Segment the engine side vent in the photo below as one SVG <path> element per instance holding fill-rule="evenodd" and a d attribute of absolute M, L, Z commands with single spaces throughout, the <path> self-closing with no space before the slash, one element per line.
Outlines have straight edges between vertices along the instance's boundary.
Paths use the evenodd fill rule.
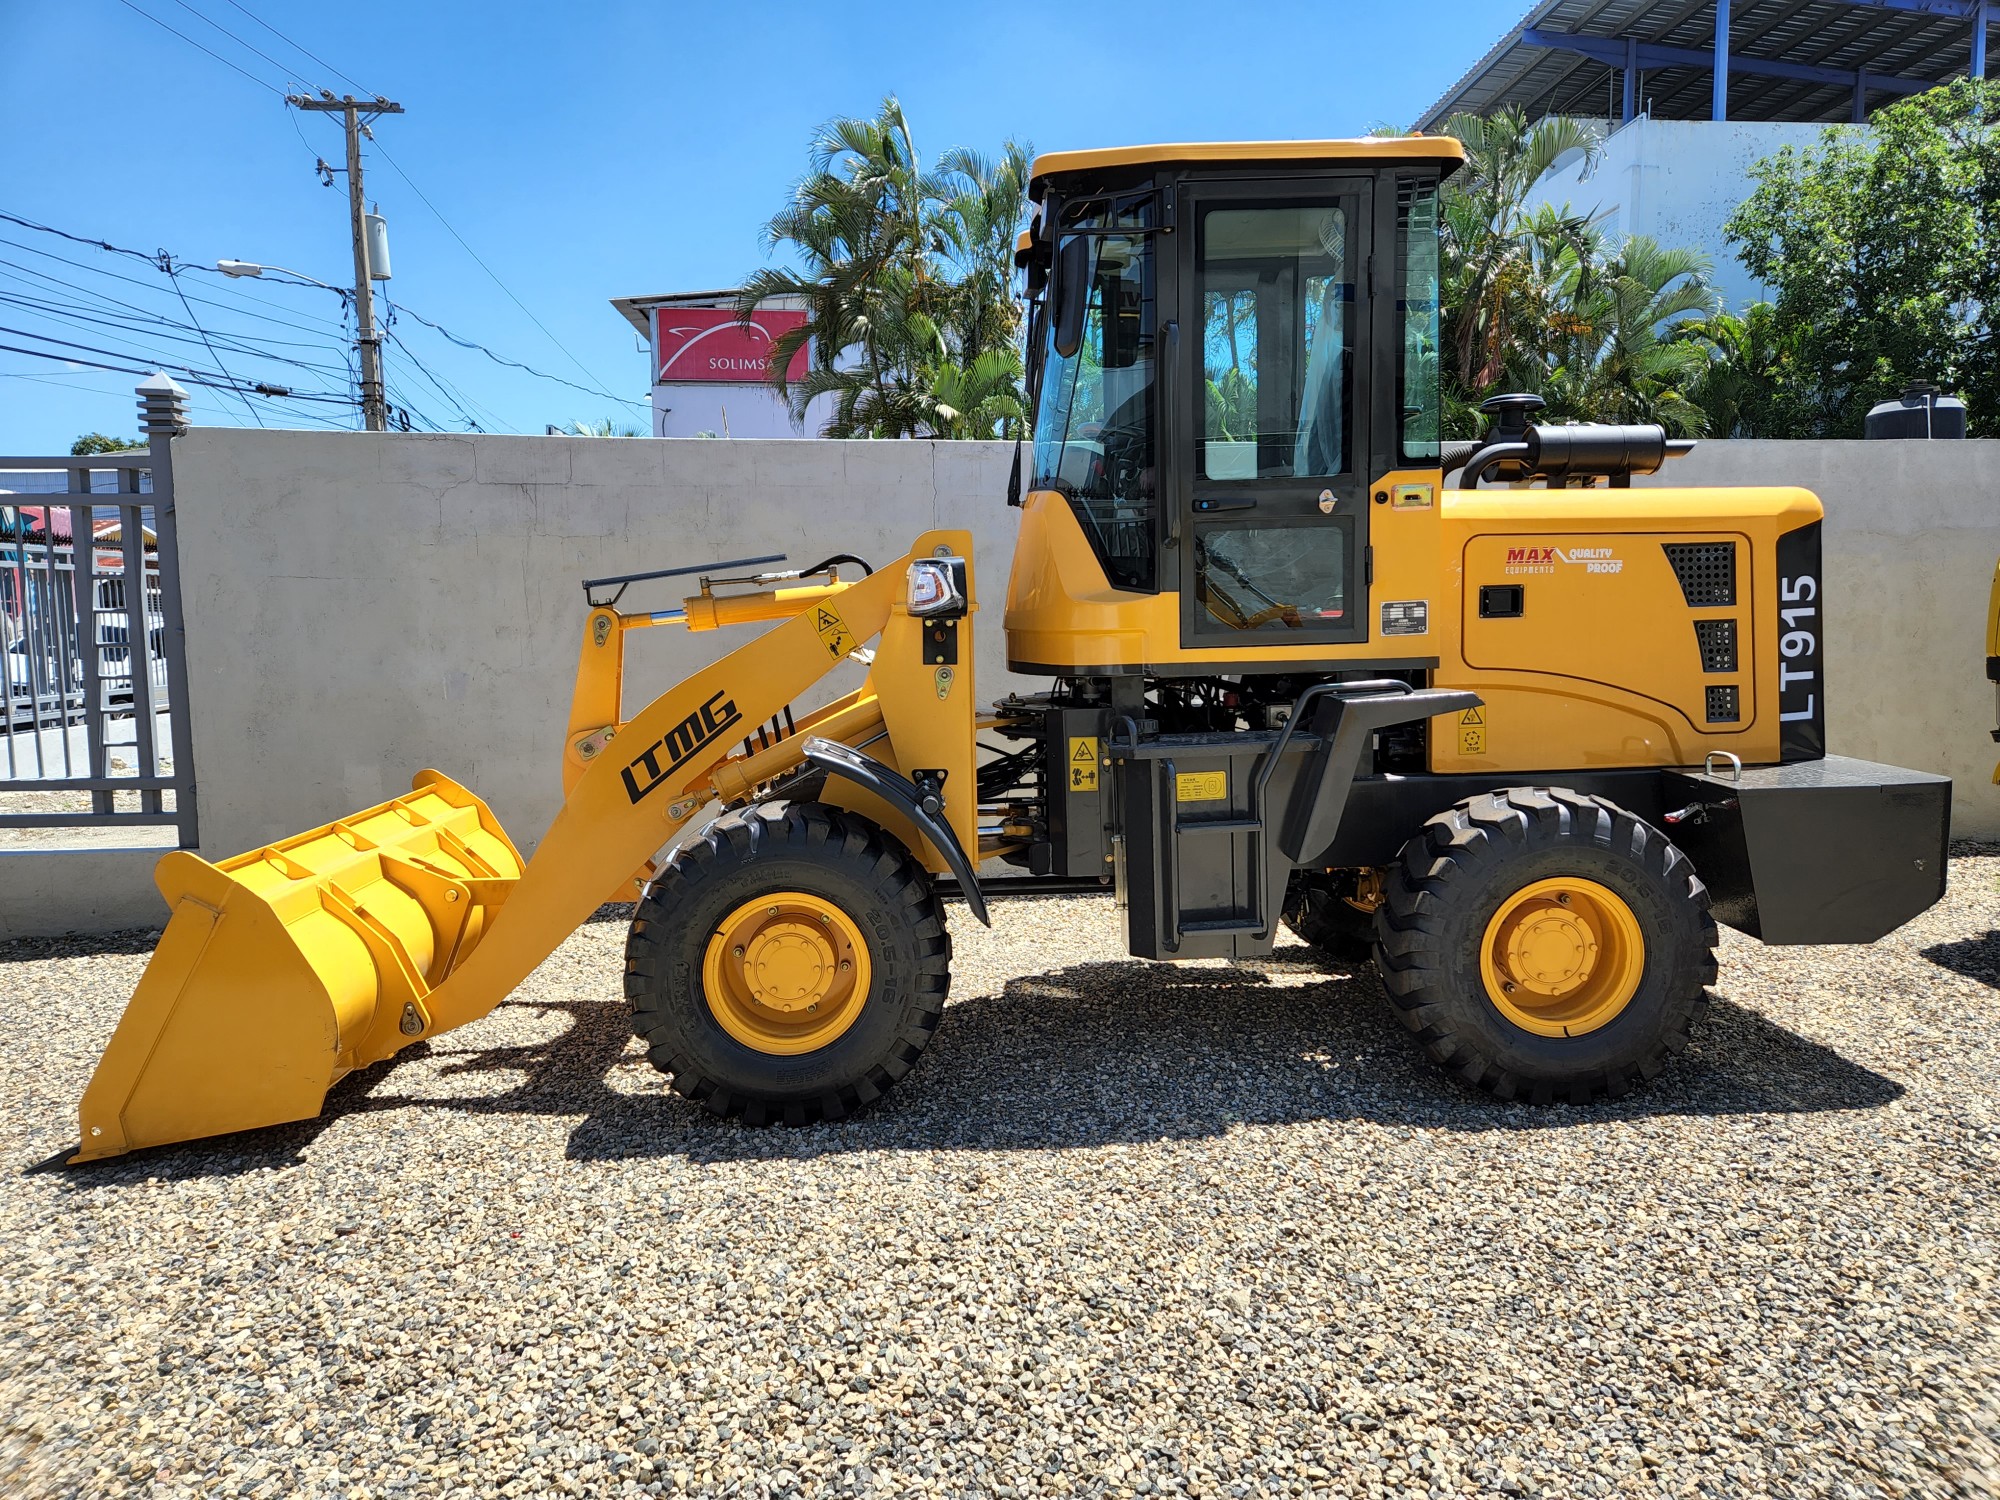
<path fill-rule="evenodd" d="M 1693 622 L 1704 673 L 1734 673 L 1738 667 L 1736 621 L 1732 619 L 1704 619 Z"/>
<path fill-rule="evenodd" d="M 1732 723 L 1740 721 L 1739 688 L 1733 685 L 1709 686 L 1706 690 L 1707 720 L 1712 723 Z"/>
<path fill-rule="evenodd" d="M 1682 589 L 1687 606 L 1695 608 L 1732 606 L 1736 603 L 1735 574 L 1736 545 L 1732 542 L 1708 542 L 1704 543 L 1667 543 L 1662 545 Z"/>

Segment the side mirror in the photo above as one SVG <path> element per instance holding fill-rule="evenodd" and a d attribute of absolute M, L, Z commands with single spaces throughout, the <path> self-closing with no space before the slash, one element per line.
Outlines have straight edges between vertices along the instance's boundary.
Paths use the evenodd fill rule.
<path fill-rule="evenodd" d="M 1056 353 L 1065 359 L 1074 357 L 1080 349 L 1090 287 L 1090 275 L 1093 258 L 1091 236 L 1073 233 L 1059 241 L 1056 257 L 1054 330 L 1053 345 Z"/>

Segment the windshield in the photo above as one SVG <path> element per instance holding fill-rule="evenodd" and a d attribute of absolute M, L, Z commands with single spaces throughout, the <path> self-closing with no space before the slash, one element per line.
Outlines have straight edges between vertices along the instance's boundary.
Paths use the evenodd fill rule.
<path fill-rule="evenodd" d="M 1156 289 L 1151 237 L 1153 209 L 1149 202 L 1115 210 L 1098 206 L 1064 224 L 1055 259 L 1062 265 L 1061 244 L 1081 230 L 1085 252 L 1069 264 L 1081 267 L 1087 291 L 1080 343 L 1068 357 L 1057 350 L 1063 320 L 1054 310 L 1074 289 L 1051 287 L 1050 310 L 1042 319 L 1041 377 L 1034 437 L 1034 487 L 1063 493 L 1115 587 L 1148 590 L 1154 587 L 1155 525 L 1158 472 L 1154 446 Z"/>

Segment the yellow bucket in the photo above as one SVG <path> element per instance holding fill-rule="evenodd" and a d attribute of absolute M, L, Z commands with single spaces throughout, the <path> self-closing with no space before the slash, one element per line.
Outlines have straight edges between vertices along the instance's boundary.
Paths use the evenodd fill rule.
<path fill-rule="evenodd" d="M 427 996 L 476 946 L 522 871 L 524 861 L 488 807 L 469 791 L 435 771 L 424 771 L 409 795 L 218 865 L 181 850 L 161 859 L 155 878 L 172 911 L 169 923 L 80 1103 L 81 1162 L 156 1145 L 309 1118 L 319 1113 L 327 1090 L 348 1072 L 391 1055 L 431 1032 Z"/>

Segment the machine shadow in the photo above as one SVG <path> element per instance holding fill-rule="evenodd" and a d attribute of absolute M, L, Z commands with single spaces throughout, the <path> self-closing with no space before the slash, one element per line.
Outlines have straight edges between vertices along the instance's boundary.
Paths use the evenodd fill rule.
<path fill-rule="evenodd" d="M 1726 999 L 1716 1001 L 1690 1050 L 1652 1087 L 1613 1104 L 1541 1109 L 1489 1100 L 1443 1077 L 1396 1026 L 1371 974 L 1343 975 L 1283 962 L 1200 969 L 1124 961 L 1087 964 L 1009 981 L 1003 992 L 951 1006 L 924 1062 L 880 1105 L 841 1123 L 796 1130 L 751 1128 L 725 1122 L 664 1091 L 644 1058 L 633 1048 L 622 1003 L 570 1002 L 538 1008 L 567 1014 L 566 1028 L 545 1042 L 490 1049 L 455 1048 L 443 1037 L 427 1053 L 440 1092 L 398 1087 L 418 1080 L 404 1064 L 348 1080 L 329 1097 L 325 1117 L 417 1106 L 484 1112 L 578 1115 L 567 1154 L 582 1160 L 675 1155 L 704 1162 L 794 1158 L 870 1149 L 1055 1149 L 1222 1134 L 1235 1125 L 1350 1119 L 1471 1131 L 1565 1128 L 1647 1116 L 1810 1112 L 1880 1107 L 1902 1094 L 1901 1086 Z M 476 1091 L 482 1077 L 509 1083 L 491 1094 Z"/>
<path fill-rule="evenodd" d="M 1920 951 L 1923 957 L 1939 967 L 1995 988 L 2000 988 L 2000 931 L 1990 930 L 1980 935 L 1934 945 Z"/>
<path fill-rule="evenodd" d="M 317 1118 L 234 1136 L 164 1147 L 71 1171 L 53 1160 L 28 1170 L 64 1172 L 79 1189 L 144 1179 L 207 1177 L 294 1165 L 322 1132 L 348 1116 L 423 1109 L 576 1117 L 566 1155 L 580 1161 L 676 1156 L 703 1163 L 795 1159 L 862 1150 L 1059 1149 L 1223 1134 L 1233 1126 L 1348 1119 L 1465 1131 L 1548 1130 L 1654 1116 L 1833 1111 L 1880 1107 L 1902 1094 L 1902 1086 L 1725 998 L 1715 1001 L 1692 1046 L 1654 1085 L 1616 1103 L 1541 1109 L 1491 1100 L 1444 1078 L 1396 1025 L 1371 973 L 1342 974 L 1279 958 L 1245 966 L 1190 968 L 1132 960 L 1086 964 L 1008 981 L 1002 993 L 951 1005 L 925 1060 L 884 1102 L 844 1122 L 801 1129 L 754 1128 L 719 1120 L 669 1092 L 635 1047 L 622 1001 L 510 1002 L 506 1010 L 540 1012 L 560 1025 L 545 1041 L 479 1048 L 451 1033 L 341 1081 Z"/>

